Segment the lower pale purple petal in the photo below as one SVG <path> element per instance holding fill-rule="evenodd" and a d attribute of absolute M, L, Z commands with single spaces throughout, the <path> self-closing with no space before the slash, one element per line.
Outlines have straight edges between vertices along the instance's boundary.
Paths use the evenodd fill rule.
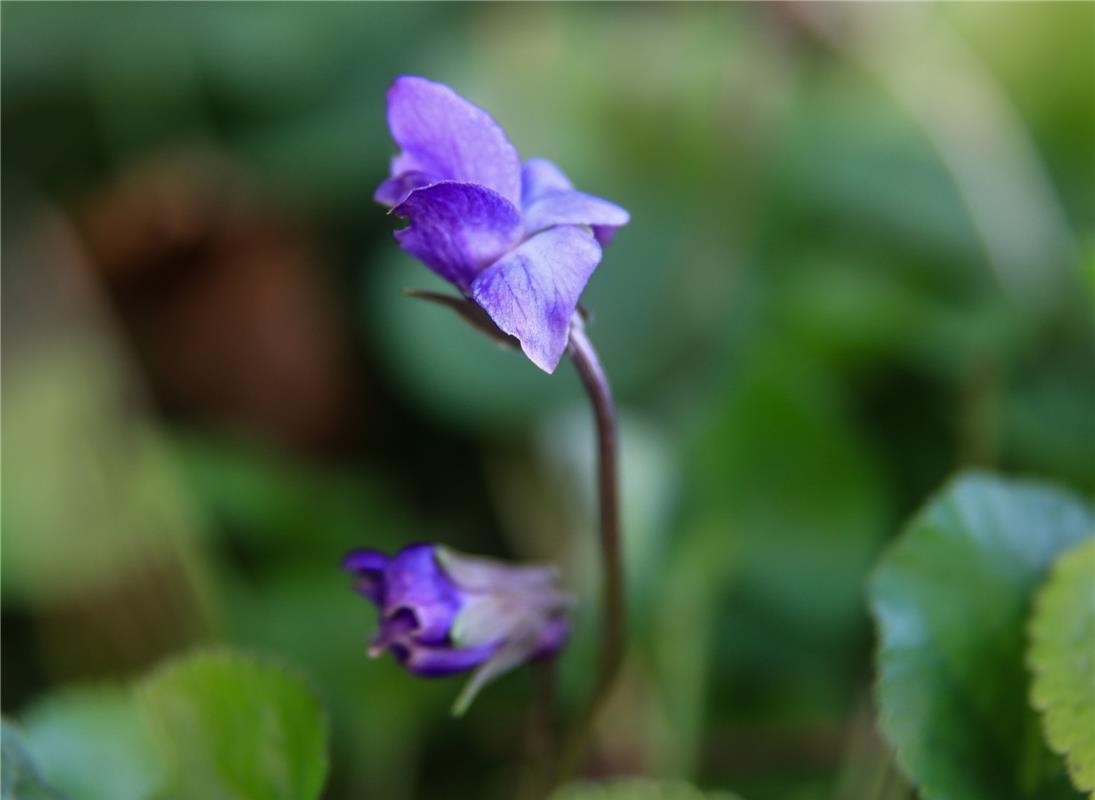
<path fill-rule="evenodd" d="M 473 184 L 446 181 L 413 190 L 393 209 L 393 213 L 408 218 L 411 225 L 394 233 L 402 248 L 418 258 L 442 277 L 466 292 L 477 274 L 518 242 L 522 234 L 520 214 L 508 200 L 487 188 Z"/>
<path fill-rule="evenodd" d="M 629 222 L 630 214 L 619 206 L 601 198 L 575 191 L 567 176 L 554 164 L 546 159 L 534 158 L 527 161 L 522 168 L 522 214 L 527 235 L 559 224 L 572 224 L 592 227 L 595 237 L 602 246 L 611 241 L 617 229 Z"/>
<path fill-rule="evenodd" d="M 566 191 L 547 195 L 526 206 L 523 213 L 525 232 L 532 233 L 557 225 L 575 225 L 590 226 L 595 230 L 609 228 L 613 230 L 628 223 L 630 216 L 626 210 L 615 204 L 601 198 L 575 191 Z"/>
<path fill-rule="evenodd" d="M 601 249 L 593 235 L 588 231 L 576 226 L 559 226 L 534 236 L 481 272 L 471 285 L 471 295 L 502 330 L 518 339 L 525 355 L 548 374 L 554 371 L 567 346 L 570 320 L 582 291 L 601 257 Z"/>
<path fill-rule="evenodd" d="M 477 666 L 490 657 L 496 648 L 495 644 L 475 648 L 459 649 L 443 646 L 430 646 L 411 643 L 392 645 L 390 649 L 403 666 L 410 672 L 423 677 L 440 677 L 464 671 Z"/>
<path fill-rule="evenodd" d="M 559 651 L 565 644 L 569 637 L 570 629 L 568 620 L 564 617 L 560 617 L 546 623 L 541 631 L 535 650 L 531 658 L 538 659 L 551 657 Z"/>

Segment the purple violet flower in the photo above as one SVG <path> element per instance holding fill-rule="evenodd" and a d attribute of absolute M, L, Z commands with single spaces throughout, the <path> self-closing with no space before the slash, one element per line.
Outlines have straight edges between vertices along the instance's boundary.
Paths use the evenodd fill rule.
<path fill-rule="evenodd" d="M 371 549 L 354 550 L 344 560 L 343 567 L 355 576 L 355 589 L 374 603 L 380 611 L 380 627 L 368 651 L 375 658 L 388 649 L 409 672 L 426 677 L 444 676 L 476 668 L 475 672 L 457 700 L 453 712 L 461 714 L 484 685 L 501 674 L 529 660 L 551 657 L 565 644 L 570 628 L 565 614 L 572 603 L 569 596 L 557 588 L 557 572 L 551 567 L 510 565 L 487 559 L 470 557 L 435 544 L 413 544 L 391 557 Z"/>
<path fill-rule="evenodd" d="M 402 151 L 391 160 L 391 176 L 378 187 L 374 198 L 411 223 L 394 234 L 401 246 L 483 308 L 500 330 L 516 338 L 526 356 L 544 371 L 553 373 L 567 347 L 570 321 L 583 290 L 615 230 L 629 221 L 629 212 L 610 202 L 575 190 L 561 170 L 545 159 L 530 159 L 523 164 L 501 127 L 484 111 L 443 85 L 418 77 L 399 77 L 387 93 L 389 131 Z"/>

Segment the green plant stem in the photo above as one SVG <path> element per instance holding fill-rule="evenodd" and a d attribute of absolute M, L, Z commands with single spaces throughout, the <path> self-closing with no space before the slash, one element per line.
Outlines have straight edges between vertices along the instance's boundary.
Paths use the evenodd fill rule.
<path fill-rule="evenodd" d="M 536 687 L 533 703 L 529 713 L 525 738 L 526 763 L 516 797 L 520 800 L 543 800 L 551 789 L 554 777 L 552 760 L 554 753 L 556 732 L 555 707 L 555 660 L 550 660 L 532 665 Z"/>
<path fill-rule="evenodd" d="M 618 432 L 617 417 L 609 383 L 595 351 L 586 334 L 582 320 L 576 314 L 571 326 L 570 354 L 590 400 L 595 416 L 597 438 L 600 545 L 603 576 L 602 593 L 602 610 L 603 618 L 597 676 L 590 698 L 573 725 L 561 751 L 558 774 L 559 780 L 564 780 L 574 773 L 587 749 L 596 717 L 608 696 L 623 660 L 626 623 L 624 580 L 619 513 L 618 460 Z"/>

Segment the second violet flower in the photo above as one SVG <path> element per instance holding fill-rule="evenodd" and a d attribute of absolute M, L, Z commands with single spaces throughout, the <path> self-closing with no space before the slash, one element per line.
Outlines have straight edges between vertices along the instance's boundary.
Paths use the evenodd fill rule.
<path fill-rule="evenodd" d="M 566 642 L 569 632 L 567 614 L 572 598 L 557 587 L 557 571 L 544 566 L 516 566 L 489 559 L 468 556 L 436 544 L 414 544 L 391 557 L 372 549 L 355 550 L 344 559 L 344 568 L 354 575 L 356 590 L 375 604 L 380 612 L 379 629 L 368 652 L 375 657 L 388 650 L 409 671 L 422 677 L 440 677 L 472 669 L 476 670 L 455 704 L 454 711 L 461 714 L 484 684 L 527 661 L 553 657 Z"/>
<path fill-rule="evenodd" d="M 612 202 L 577 191 L 559 168 L 545 159 L 530 159 L 522 165 L 516 149 L 490 115 L 441 84 L 417 77 L 399 77 L 387 93 L 390 134 L 402 151 L 392 159 L 391 176 L 378 187 L 374 198 L 411 223 L 395 234 L 401 246 L 479 305 L 501 330 L 517 339 L 525 355 L 545 372 L 553 372 L 567 348 L 570 322 L 583 290 L 616 229 L 629 221 L 629 213 Z"/>

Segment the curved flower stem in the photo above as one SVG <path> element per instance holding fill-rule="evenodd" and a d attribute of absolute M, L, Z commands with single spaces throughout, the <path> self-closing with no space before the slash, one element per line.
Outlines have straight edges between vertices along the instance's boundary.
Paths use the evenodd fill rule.
<path fill-rule="evenodd" d="M 535 697 L 528 717 L 525 737 L 526 763 L 516 797 L 520 800 L 543 800 L 551 790 L 554 777 L 552 762 L 556 737 L 555 714 L 555 661 L 553 658 L 534 665 Z"/>
<path fill-rule="evenodd" d="M 598 489 L 600 512 L 600 541 L 603 575 L 602 597 L 603 629 L 600 641 L 600 655 L 597 677 L 590 699 L 567 737 L 561 754 L 559 774 L 560 780 L 567 778 L 579 765 L 592 734 L 592 727 L 596 716 L 608 695 L 623 659 L 626 624 L 624 569 L 621 551 L 618 486 L 618 432 L 616 412 L 609 384 L 596 352 L 587 336 L 580 316 L 576 313 L 571 323 L 570 340 L 570 354 L 593 407 L 596 424 L 598 452 Z"/>

